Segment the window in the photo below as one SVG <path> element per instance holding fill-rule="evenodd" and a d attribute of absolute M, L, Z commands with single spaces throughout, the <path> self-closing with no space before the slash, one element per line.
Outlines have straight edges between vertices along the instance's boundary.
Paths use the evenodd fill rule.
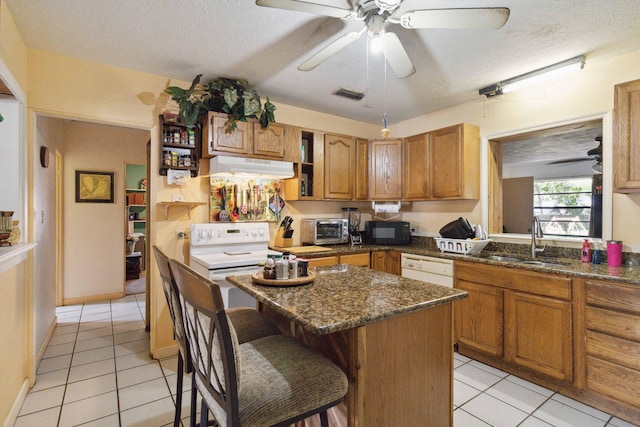
<path fill-rule="evenodd" d="M 540 219 L 542 229 L 545 235 L 584 237 L 592 236 L 592 210 L 597 195 L 601 193 L 601 185 L 597 181 L 594 186 L 594 177 L 584 177 L 582 178 L 554 179 L 540 179 L 534 181 L 534 198 L 533 202 L 534 212 Z M 592 198 L 592 187 L 594 194 Z M 594 206 L 597 208 L 597 201 Z"/>
<path fill-rule="evenodd" d="M 594 238 L 611 238 L 611 163 L 609 151 L 605 150 L 600 160 L 590 152 L 599 146 L 599 137 L 602 136 L 602 147 L 611 147 L 611 134 L 605 130 L 612 128 L 611 113 L 602 116 L 555 126 L 488 139 L 487 185 L 488 199 L 485 205 L 488 213 L 488 233 L 493 234 L 507 234 L 509 238 L 529 238 L 533 215 L 539 215 L 547 220 L 548 229 L 543 231 L 561 241 L 565 238 L 570 241 L 584 236 Z M 550 193 L 584 193 L 582 199 L 576 197 L 575 204 L 564 204 L 557 201 L 547 200 L 542 191 L 534 188 L 534 182 L 558 182 L 587 179 L 581 190 L 571 189 L 551 190 Z M 610 165 L 604 171 L 604 175 L 596 172 L 598 163 Z M 594 191 L 589 198 L 590 188 Z M 587 180 L 592 180 L 590 187 Z"/>

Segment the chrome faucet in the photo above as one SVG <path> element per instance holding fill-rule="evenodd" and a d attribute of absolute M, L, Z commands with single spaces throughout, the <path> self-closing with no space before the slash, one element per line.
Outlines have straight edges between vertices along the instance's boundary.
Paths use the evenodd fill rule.
<path fill-rule="evenodd" d="M 539 216 L 533 216 L 533 219 L 531 229 L 532 240 L 531 241 L 531 258 L 535 259 L 537 253 L 542 253 L 546 248 L 546 243 L 542 248 L 538 248 L 536 242 L 536 238 L 542 238 L 544 237 L 540 223 Z"/>

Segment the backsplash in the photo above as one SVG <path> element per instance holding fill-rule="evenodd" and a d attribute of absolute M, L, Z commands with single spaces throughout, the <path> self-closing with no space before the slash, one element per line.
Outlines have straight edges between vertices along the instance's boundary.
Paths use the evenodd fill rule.
<path fill-rule="evenodd" d="M 225 222 L 246 221 L 279 221 L 280 214 L 286 203 L 282 196 L 281 181 L 264 179 L 241 179 L 229 178 L 223 179 L 215 177 L 210 177 L 210 203 L 209 222 L 216 222 L 221 221 Z"/>
<path fill-rule="evenodd" d="M 522 258 L 530 258 L 531 248 L 530 244 L 522 244 L 506 243 L 491 241 L 483 250 L 484 253 L 491 253 L 515 256 Z M 537 256 L 540 258 L 548 257 L 553 258 L 580 259 L 580 248 L 570 248 L 554 246 L 547 246 L 543 254 Z M 427 248 L 428 250 L 439 251 L 435 241 L 432 237 L 414 236 L 412 238 L 413 243 Z M 623 252 L 623 266 L 636 266 L 640 265 L 640 253 Z M 607 250 L 602 250 L 601 255 L 602 263 L 606 265 L 607 254 Z"/>

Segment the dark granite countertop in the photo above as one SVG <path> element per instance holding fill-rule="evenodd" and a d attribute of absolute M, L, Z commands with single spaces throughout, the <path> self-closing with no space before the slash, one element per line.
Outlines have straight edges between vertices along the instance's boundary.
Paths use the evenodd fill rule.
<path fill-rule="evenodd" d="M 254 284 L 250 275 L 228 276 L 228 280 L 272 309 L 297 323 L 313 333 L 321 335 L 358 327 L 374 321 L 392 317 L 465 298 L 467 293 L 463 291 L 427 283 L 365 268 L 343 264 L 333 266 L 316 268 L 317 277 L 309 284 L 285 287 Z"/>
<path fill-rule="evenodd" d="M 577 255 L 573 258 L 567 258 L 561 251 L 559 256 L 540 256 L 536 259 L 557 265 L 535 265 L 494 260 L 486 258 L 490 255 L 515 256 L 522 259 L 529 259 L 528 255 L 521 253 L 505 252 L 503 247 L 498 251 L 484 251 L 478 256 L 442 252 L 434 246 L 421 240 L 405 246 L 360 245 L 352 247 L 350 244 L 326 246 L 333 249 L 329 252 L 305 253 L 304 257 L 340 255 L 365 252 L 369 251 L 394 250 L 406 253 L 457 260 L 461 260 L 501 266 L 508 268 L 518 268 L 550 273 L 562 274 L 570 276 L 640 285 L 640 265 L 634 262 L 629 265 L 618 267 L 611 267 L 604 263 L 600 264 L 584 263 L 579 260 Z M 526 251 L 528 245 L 522 245 Z"/>

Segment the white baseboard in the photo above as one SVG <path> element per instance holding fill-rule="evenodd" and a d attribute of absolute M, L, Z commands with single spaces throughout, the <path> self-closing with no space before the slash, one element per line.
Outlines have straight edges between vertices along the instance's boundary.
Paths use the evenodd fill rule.
<path fill-rule="evenodd" d="M 22 405 L 24 401 L 29 390 L 29 382 L 28 378 L 25 378 L 13 404 L 12 405 L 2 425 L 4 427 L 13 427 L 18 416 Z"/>

